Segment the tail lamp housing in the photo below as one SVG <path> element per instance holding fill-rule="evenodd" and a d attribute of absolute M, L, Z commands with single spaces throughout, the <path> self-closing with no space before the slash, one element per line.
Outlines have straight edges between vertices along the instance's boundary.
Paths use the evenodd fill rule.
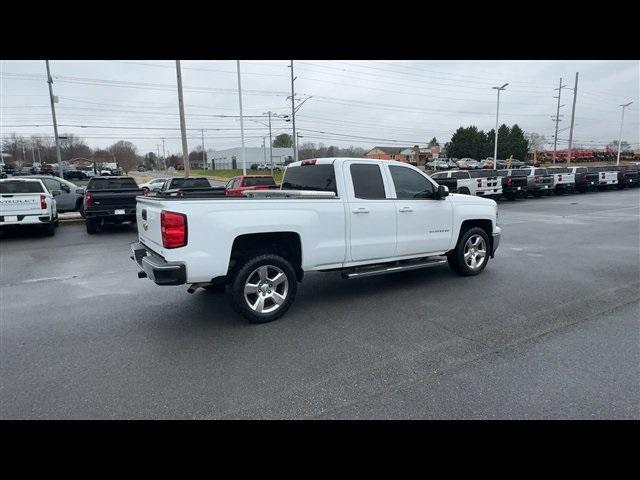
<path fill-rule="evenodd" d="M 178 248 L 186 246 L 188 241 L 188 235 L 187 218 L 185 214 L 162 210 L 161 215 L 161 230 L 163 246 L 168 249 Z"/>

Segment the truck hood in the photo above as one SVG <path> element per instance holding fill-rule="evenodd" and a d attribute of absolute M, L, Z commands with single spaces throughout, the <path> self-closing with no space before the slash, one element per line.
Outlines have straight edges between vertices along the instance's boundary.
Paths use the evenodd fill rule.
<path fill-rule="evenodd" d="M 498 204 L 494 200 L 487 198 L 482 198 L 477 196 L 461 194 L 451 193 L 450 192 L 449 197 L 454 204 L 472 205 L 495 206 Z"/>

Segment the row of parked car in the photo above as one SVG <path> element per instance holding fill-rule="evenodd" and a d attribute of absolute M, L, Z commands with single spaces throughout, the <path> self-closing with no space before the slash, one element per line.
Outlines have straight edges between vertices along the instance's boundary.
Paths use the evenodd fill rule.
<path fill-rule="evenodd" d="M 590 167 L 518 168 L 493 170 L 485 169 L 464 170 L 460 169 L 434 173 L 430 175 L 438 184 L 447 186 L 450 192 L 472 195 L 492 197 L 497 199 L 503 196 L 508 199 L 524 198 L 530 195 L 537 197 L 554 193 L 559 194 L 616 188 L 621 189 L 631 187 L 637 187 L 640 183 L 640 173 L 637 163 L 617 166 Z"/>
<path fill-rule="evenodd" d="M 469 170 L 482 169 L 495 169 L 494 161 L 491 158 L 480 161 L 470 158 L 464 158 L 460 159 L 454 158 L 441 158 L 429 162 L 425 165 L 427 169 L 436 171 L 454 168 Z M 516 168 L 522 168 L 527 166 L 526 163 L 516 159 L 512 159 L 508 160 L 497 160 L 497 169 Z"/>

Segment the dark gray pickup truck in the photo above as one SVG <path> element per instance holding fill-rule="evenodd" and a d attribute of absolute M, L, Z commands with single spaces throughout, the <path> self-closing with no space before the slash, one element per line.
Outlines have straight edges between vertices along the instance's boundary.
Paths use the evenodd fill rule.
<path fill-rule="evenodd" d="M 87 233 L 95 234 L 104 223 L 113 223 L 136 222 L 136 197 L 144 195 L 143 190 L 139 188 L 134 179 L 130 177 L 99 176 L 91 178 L 85 190 L 83 204 Z"/>

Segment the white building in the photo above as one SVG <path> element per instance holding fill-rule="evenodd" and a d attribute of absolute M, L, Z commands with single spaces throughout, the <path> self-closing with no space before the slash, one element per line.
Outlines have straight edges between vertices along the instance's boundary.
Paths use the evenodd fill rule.
<path fill-rule="evenodd" d="M 242 168 L 241 147 L 221 150 L 215 150 L 211 149 L 207 150 L 208 167 L 214 169 L 223 169 Z M 248 169 L 254 164 L 270 164 L 270 150 L 268 146 L 266 148 L 258 147 L 245 147 L 245 154 L 246 168 Z M 272 148 L 273 165 L 284 165 L 286 161 L 293 161 L 293 148 Z"/>

